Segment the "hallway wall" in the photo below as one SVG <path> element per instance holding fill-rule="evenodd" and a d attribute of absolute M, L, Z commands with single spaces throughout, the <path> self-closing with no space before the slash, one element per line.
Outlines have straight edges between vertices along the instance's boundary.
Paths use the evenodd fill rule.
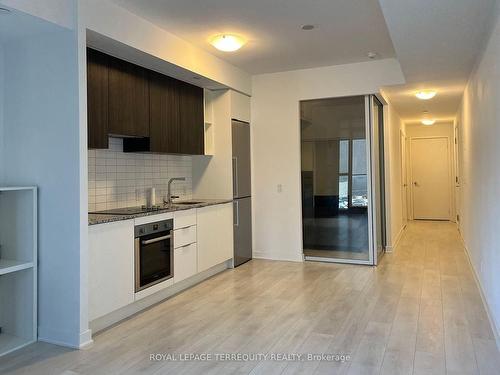
<path fill-rule="evenodd" d="M 460 229 L 474 269 L 481 286 L 484 297 L 489 307 L 490 316 L 496 325 L 497 341 L 500 335 L 500 239 L 499 223 L 500 201 L 498 196 L 500 191 L 500 171 L 497 164 L 500 159 L 500 149 L 498 145 L 500 137 L 500 79 L 498 62 L 500 61 L 500 23 L 498 19 L 500 6 L 497 6 L 497 20 L 488 44 L 469 80 L 458 115 L 459 141 L 459 165 L 461 184 L 459 191 Z"/>
<path fill-rule="evenodd" d="M 394 108 L 384 95 L 384 97 L 388 103 L 385 114 L 385 159 L 386 181 L 386 209 L 389 214 L 387 218 L 388 238 L 387 251 L 393 251 L 401 237 L 405 225 L 403 215 L 402 184 L 402 164 L 400 138 L 400 132 L 403 131 L 403 124 L 398 114 Z"/>
<path fill-rule="evenodd" d="M 438 122 L 432 126 L 425 126 L 419 123 L 405 123 L 406 134 L 408 141 L 413 137 L 448 137 L 449 141 L 450 178 L 451 210 L 450 217 L 453 222 L 456 217 L 455 202 L 455 191 L 454 187 L 455 173 L 455 163 L 454 140 L 454 136 L 453 121 L 449 121 L 445 122 Z M 412 219 L 411 185 L 408 194 L 409 219 Z M 410 179 L 411 177 L 411 160 L 408 160 L 407 165 L 408 170 L 407 172 Z M 408 155 L 411 159 L 411 154 Z"/>

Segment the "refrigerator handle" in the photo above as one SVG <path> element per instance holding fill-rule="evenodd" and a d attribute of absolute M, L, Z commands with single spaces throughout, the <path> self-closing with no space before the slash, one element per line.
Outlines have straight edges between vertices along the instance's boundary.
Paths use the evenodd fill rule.
<path fill-rule="evenodd" d="M 233 225 L 235 226 L 239 226 L 239 202 L 240 201 L 236 200 L 234 201 L 233 202 Z"/>
<path fill-rule="evenodd" d="M 238 161 L 237 157 L 233 156 L 232 158 L 233 178 L 233 197 L 238 197 Z"/>

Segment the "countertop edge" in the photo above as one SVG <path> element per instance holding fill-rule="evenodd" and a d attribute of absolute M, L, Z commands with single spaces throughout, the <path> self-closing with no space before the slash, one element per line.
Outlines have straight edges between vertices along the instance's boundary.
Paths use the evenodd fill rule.
<path fill-rule="evenodd" d="M 90 226 L 121 221 L 131 220 L 137 218 L 175 212 L 188 210 L 196 208 L 201 208 L 216 205 L 224 204 L 233 202 L 233 199 L 219 200 L 199 200 L 204 202 L 197 204 L 182 206 L 176 206 L 172 208 L 158 210 L 158 211 L 140 213 L 130 215 L 94 214 L 88 213 L 88 226 Z"/>

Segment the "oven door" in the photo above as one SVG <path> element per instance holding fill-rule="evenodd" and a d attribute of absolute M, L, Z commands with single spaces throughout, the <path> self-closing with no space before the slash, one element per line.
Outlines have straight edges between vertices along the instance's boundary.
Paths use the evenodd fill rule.
<path fill-rule="evenodd" d="M 165 231 L 135 238 L 135 293 L 153 285 L 173 277 L 173 240 L 171 235 L 171 231 Z"/>

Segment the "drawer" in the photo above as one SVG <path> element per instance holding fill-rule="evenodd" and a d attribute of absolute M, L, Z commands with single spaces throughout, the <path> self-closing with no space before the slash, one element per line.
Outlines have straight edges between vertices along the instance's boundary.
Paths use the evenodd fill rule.
<path fill-rule="evenodd" d="M 174 229 L 184 228 L 190 226 L 197 225 L 196 209 L 188 209 L 190 210 L 186 210 L 178 211 L 174 212 Z"/>
<path fill-rule="evenodd" d="M 198 244 L 194 243 L 189 245 L 178 248 L 174 250 L 174 283 L 176 283 L 192 276 L 197 273 L 197 245 Z"/>
<path fill-rule="evenodd" d="M 174 239 L 174 248 L 178 248 L 184 246 L 194 243 L 197 241 L 197 227 L 198 226 L 194 225 L 193 226 L 185 227 L 186 228 L 177 229 L 173 231 Z"/>

